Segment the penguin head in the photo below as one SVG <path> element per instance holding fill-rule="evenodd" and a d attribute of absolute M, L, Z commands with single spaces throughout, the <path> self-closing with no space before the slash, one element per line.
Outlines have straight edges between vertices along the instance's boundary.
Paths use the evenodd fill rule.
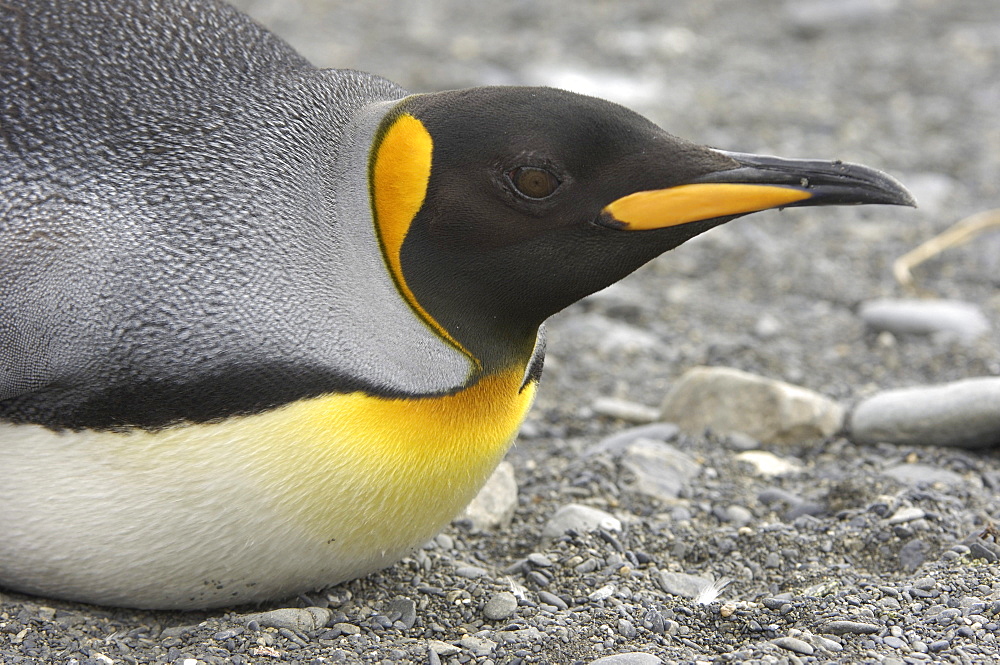
<path fill-rule="evenodd" d="M 402 294 L 426 322 L 484 366 L 506 364 L 521 356 L 541 321 L 572 303 L 615 282 L 658 255 L 715 226 L 751 212 L 778 207 L 858 203 L 914 204 L 907 191 L 890 177 L 867 167 L 843 163 L 783 159 L 715 150 L 674 137 L 642 116 L 611 102 L 548 88 L 493 87 L 417 95 L 402 100 L 383 120 L 370 155 L 370 186 L 375 222 L 385 261 Z"/>

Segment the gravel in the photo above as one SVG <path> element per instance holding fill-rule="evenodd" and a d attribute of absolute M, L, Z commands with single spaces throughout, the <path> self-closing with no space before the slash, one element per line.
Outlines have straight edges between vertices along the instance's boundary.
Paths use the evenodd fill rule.
<path fill-rule="evenodd" d="M 660 423 L 639 428 L 685 371 L 697 366 L 729 367 L 817 392 L 850 412 L 883 391 L 1000 376 L 1000 233 L 994 231 L 931 259 L 913 270 L 921 292 L 974 306 L 989 325 L 964 338 L 872 328 L 858 313 L 862 302 L 913 297 L 892 280 L 891 261 L 963 217 L 998 205 L 1000 198 L 1000 41 L 1000 5 L 993 0 L 914 3 L 804 0 L 635 2 L 465 3 L 457 0 L 342 2 L 240 0 L 318 64 L 374 71 L 417 91 L 490 84 L 556 84 L 622 101 L 679 136 L 733 150 L 858 161 L 886 169 L 910 186 L 923 208 L 806 209 L 758 214 L 714 230 L 646 266 L 622 284 L 566 309 L 549 324 L 549 359 L 536 405 L 509 459 L 519 488 L 513 516 L 496 528 L 461 520 L 393 567 L 322 592 L 229 611 L 176 613 L 101 608 L 4 592 L 0 598 L 0 661 L 12 663 L 428 663 L 887 662 L 994 662 L 1000 654 L 1000 546 L 992 522 L 1000 512 L 1000 463 L 990 446 L 968 450 L 918 438 L 894 443 L 846 434 L 765 444 L 745 432 L 685 431 Z M 673 495 L 639 492 L 633 445 L 648 454 L 651 440 L 694 460 Z M 553 517 L 570 505 L 600 511 L 600 519 L 551 528 Z M 696 597 L 664 583 L 696 579 Z"/>

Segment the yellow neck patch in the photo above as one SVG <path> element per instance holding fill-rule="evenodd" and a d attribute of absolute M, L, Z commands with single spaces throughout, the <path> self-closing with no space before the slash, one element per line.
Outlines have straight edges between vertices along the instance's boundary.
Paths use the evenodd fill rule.
<path fill-rule="evenodd" d="M 407 284 L 402 270 L 400 254 L 402 246 L 411 224 L 424 202 L 432 166 L 433 140 L 421 121 L 408 113 L 396 118 L 376 146 L 371 171 L 371 185 L 375 226 L 386 264 L 399 292 L 414 311 L 435 333 L 471 359 L 479 367 L 479 362 L 439 323 L 422 307 Z"/>

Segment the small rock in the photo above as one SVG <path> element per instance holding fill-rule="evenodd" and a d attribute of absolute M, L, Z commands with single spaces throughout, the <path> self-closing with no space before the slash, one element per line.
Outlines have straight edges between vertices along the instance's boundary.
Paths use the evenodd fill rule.
<path fill-rule="evenodd" d="M 605 511 L 579 504 L 567 504 L 556 511 L 543 528 L 543 536 L 553 538 L 563 535 L 566 531 L 573 530 L 582 533 L 602 529 L 613 531 L 621 531 L 622 526 L 619 520 Z"/>
<path fill-rule="evenodd" d="M 588 594 L 589 601 L 597 602 L 609 598 L 615 593 L 616 586 L 608 584 Z"/>
<path fill-rule="evenodd" d="M 455 573 L 457 576 L 469 579 L 476 579 L 489 576 L 489 571 L 478 566 L 468 565 L 462 565 L 455 568 Z"/>
<path fill-rule="evenodd" d="M 639 439 L 627 447 L 621 459 L 621 466 L 634 475 L 634 482 L 629 489 L 660 500 L 667 500 L 678 497 L 683 487 L 700 473 L 701 465 L 692 458 L 669 444 L 656 441 Z"/>
<path fill-rule="evenodd" d="M 632 639 L 637 636 L 638 632 L 634 625 L 631 621 L 624 619 L 618 619 L 618 633 L 627 639 Z"/>
<path fill-rule="evenodd" d="M 655 423 L 630 428 L 607 437 L 586 451 L 584 455 L 588 457 L 600 454 L 614 456 L 620 455 L 630 444 L 640 439 L 667 442 L 675 439 L 681 431 L 677 425 L 670 423 Z"/>
<path fill-rule="evenodd" d="M 357 635 L 361 633 L 361 629 L 359 626 L 349 623 L 341 622 L 333 625 L 332 628 L 339 631 L 343 634 L 348 635 Z"/>
<path fill-rule="evenodd" d="M 906 641 L 898 637 L 890 636 L 883 637 L 883 641 L 886 645 L 897 649 L 901 649 L 908 646 Z"/>
<path fill-rule="evenodd" d="M 929 445 L 974 448 L 1000 445 L 1000 377 L 983 377 L 963 380 L 947 384 L 899 389 L 882 392 L 861 402 L 854 411 L 850 420 L 850 431 L 853 441 L 865 444 L 884 442 L 903 445 Z"/>
<path fill-rule="evenodd" d="M 925 511 L 916 507 L 906 506 L 898 509 L 888 520 L 888 524 L 892 525 L 905 523 L 919 519 L 923 519 L 926 515 Z"/>
<path fill-rule="evenodd" d="M 487 656 L 491 654 L 497 646 L 497 642 L 477 635 L 467 635 L 458 642 L 462 647 L 468 650 L 475 656 Z"/>
<path fill-rule="evenodd" d="M 659 418 L 659 409 L 628 400 L 608 397 L 599 397 L 592 403 L 591 407 L 595 414 L 635 423 L 653 423 Z"/>
<path fill-rule="evenodd" d="M 479 531 L 509 526 L 518 502 L 518 487 L 513 466 L 510 462 L 502 461 L 480 491 L 458 519 L 470 523 L 473 529 Z"/>
<path fill-rule="evenodd" d="M 712 580 L 703 577 L 681 573 L 661 571 L 659 578 L 660 585 L 663 591 L 669 594 L 689 598 L 696 598 L 708 587 L 712 585 Z"/>
<path fill-rule="evenodd" d="M 533 552 L 528 555 L 527 560 L 533 566 L 544 568 L 551 567 L 553 564 L 552 560 L 545 555 L 537 552 Z"/>
<path fill-rule="evenodd" d="M 331 618 L 333 613 L 329 608 L 310 607 L 308 608 L 283 608 L 262 613 L 245 615 L 240 619 L 244 625 L 252 621 L 263 627 L 283 628 L 305 632 L 311 632 L 324 627 Z"/>
<path fill-rule="evenodd" d="M 458 654 L 461 650 L 460 648 L 452 644 L 438 640 L 432 640 L 427 641 L 428 648 L 438 655 L 446 657 Z"/>
<path fill-rule="evenodd" d="M 775 645 L 790 651 L 806 655 L 813 655 L 815 650 L 813 646 L 803 640 L 791 637 L 781 637 L 772 641 Z"/>
<path fill-rule="evenodd" d="M 890 477 L 903 484 L 916 486 L 923 485 L 932 485 L 936 483 L 951 485 L 962 485 L 966 482 L 959 474 L 949 470 L 922 464 L 904 464 L 893 466 L 882 471 L 882 475 Z"/>
<path fill-rule="evenodd" d="M 750 464 L 758 475 L 766 477 L 773 477 L 802 471 L 802 466 L 798 464 L 779 457 L 770 452 L 759 450 L 750 450 L 736 454 L 735 459 Z"/>
<path fill-rule="evenodd" d="M 494 621 L 506 619 L 513 615 L 517 608 L 518 604 L 517 598 L 511 592 L 499 592 L 491 597 L 486 603 L 483 609 L 483 613 L 486 618 Z"/>
<path fill-rule="evenodd" d="M 405 629 L 408 630 L 412 628 L 416 621 L 416 604 L 411 598 L 396 598 L 386 604 L 385 610 L 387 614 L 398 615 L 398 621 L 402 623 Z"/>
<path fill-rule="evenodd" d="M 846 620 L 836 620 L 825 624 L 822 628 L 823 632 L 834 634 L 856 634 L 861 635 L 877 633 L 881 631 L 881 627 L 877 625 L 861 622 Z"/>
<path fill-rule="evenodd" d="M 753 516 L 752 512 L 743 506 L 735 505 L 731 505 L 722 510 L 722 520 L 732 524 L 737 527 L 744 526 L 753 521 Z"/>
<path fill-rule="evenodd" d="M 653 654 L 641 652 L 631 652 L 607 656 L 590 661 L 589 665 L 661 665 L 663 662 L 660 658 Z"/>
<path fill-rule="evenodd" d="M 728 368 L 716 367 L 697 367 L 687 371 L 674 385 L 665 398 L 662 409 L 662 419 L 677 423 L 682 429 L 698 433 L 708 427 L 721 434 L 738 431 L 767 443 L 794 443 L 829 437 L 841 429 L 844 411 L 838 404 L 819 394 L 801 387 Z"/>
<path fill-rule="evenodd" d="M 552 593 L 545 591 L 538 591 L 538 598 L 540 602 L 553 606 L 561 610 L 565 610 L 568 609 L 568 604 L 560 597 Z"/>
<path fill-rule="evenodd" d="M 939 335 L 956 339 L 967 343 L 972 341 L 989 331 L 989 323 L 981 309 L 970 303 L 951 300 L 878 299 L 864 303 L 860 306 L 859 315 L 868 326 L 876 330 L 886 330 L 896 335 Z"/>

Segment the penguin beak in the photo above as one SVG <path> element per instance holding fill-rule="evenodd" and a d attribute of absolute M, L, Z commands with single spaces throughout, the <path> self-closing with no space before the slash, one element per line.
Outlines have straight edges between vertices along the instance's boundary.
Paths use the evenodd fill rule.
<path fill-rule="evenodd" d="M 879 204 L 916 206 L 913 196 L 897 181 L 883 172 L 861 165 L 835 161 L 799 160 L 715 150 L 736 162 L 733 168 L 712 172 L 698 177 L 687 183 L 663 189 L 636 192 L 615 200 L 602 210 L 601 223 L 622 230 L 651 230 L 711 219 L 730 218 L 766 209 L 805 206 Z"/>

